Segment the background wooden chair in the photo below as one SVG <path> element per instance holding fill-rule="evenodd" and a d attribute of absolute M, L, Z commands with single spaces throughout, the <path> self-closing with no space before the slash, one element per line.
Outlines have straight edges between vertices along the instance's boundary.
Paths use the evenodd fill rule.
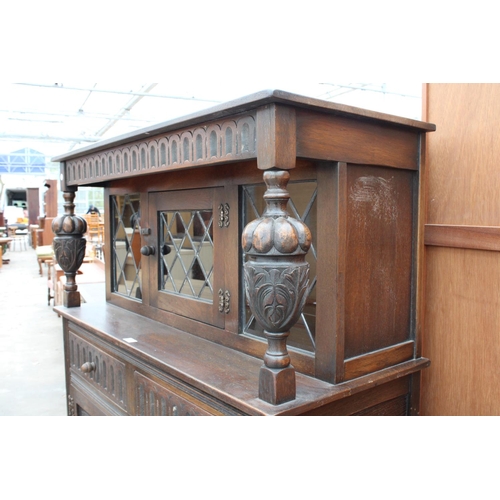
<path fill-rule="evenodd" d="M 39 272 L 40 276 L 43 276 L 43 271 L 42 264 L 50 261 L 54 259 L 54 254 L 52 245 L 48 245 L 46 246 L 38 246 L 35 250 L 37 256 L 37 260 L 39 265 Z"/>
<path fill-rule="evenodd" d="M 87 240 L 95 249 L 97 255 L 101 256 L 104 243 L 104 226 L 100 219 L 100 216 L 96 213 L 92 213 L 84 216 L 87 222 L 87 231 L 86 236 Z"/>
<path fill-rule="evenodd" d="M 16 226 L 8 226 L 8 236 L 13 239 L 9 244 L 11 252 L 17 249 L 23 250 L 27 250 L 28 242 L 28 230 L 21 230 Z"/>

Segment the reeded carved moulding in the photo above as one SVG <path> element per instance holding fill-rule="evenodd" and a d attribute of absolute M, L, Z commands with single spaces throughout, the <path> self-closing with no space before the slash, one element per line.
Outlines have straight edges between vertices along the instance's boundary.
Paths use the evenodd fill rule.
<path fill-rule="evenodd" d="M 289 331 L 299 318 L 306 300 L 309 281 L 309 265 L 306 261 L 305 257 L 311 245 L 312 238 L 309 229 L 304 223 L 289 216 L 286 207 L 290 197 L 286 187 L 290 177 L 287 170 L 269 170 L 264 173 L 264 180 L 267 186 L 264 196 L 266 207 L 262 217 L 251 222 L 245 227 L 242 237 L 242 245 L 248 259 L 244 266 L 245 290 L 249 306 L 258 323 L 263 327 L 268 344 L 259 376 L 259 398 L 276 405 L 295 399 L 296 388 L 295 375 L 286 346 Z"/>

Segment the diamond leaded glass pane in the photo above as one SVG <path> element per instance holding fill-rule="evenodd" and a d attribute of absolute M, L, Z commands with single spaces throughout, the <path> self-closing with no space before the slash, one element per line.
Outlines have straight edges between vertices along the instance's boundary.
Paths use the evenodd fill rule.
<path fill-rule="evenodd" d="M 140 200 L 137 194 L 111 196 L 111 221 L 112 243 L 112 291 L 125 296 L 137 299 L 142 299 L 141 282 L 141 258 L 140 247 L 141 243 L 140 232 Z"/>
<path fill-rule="evenodd" d="M 214 269 L 213 246 L 213 210 L 204 210 L 178 211 L 175 210 L 159 212 L 159 227 L 160 249 L 162 256 L 160 263 L 160 290 L 209 302 L 213 302 L 213 275 Z"/>
<path fill-rule="evenodd" d="M 315 350 L 316 302 L 316 243 L 317 211 L 316 206 L 317 184 L 314 180 L 308 182 L 301 182 L 289 183 L 287 187 L 290 195 L 290 199 L 287 206 L 287 210 L 290 216 L 302 221 L 310 228 L 313 237 L 313 241 L 306 258 L 310 265 L 309 278 L 309 288 L 307 301 L 300 318 L 291 331 L 286 344 L 309 351 Z M 263 184 L 243 186 L 243 227 L 253 220 L 261 216 L 266 206 L 263 197 L 267 187 Z M 257 323 L 245 301 L 244 316 L 244 333 L 264 337 L 263 330 Z M 243 290 L 242 296 L 246 298 Z"/>

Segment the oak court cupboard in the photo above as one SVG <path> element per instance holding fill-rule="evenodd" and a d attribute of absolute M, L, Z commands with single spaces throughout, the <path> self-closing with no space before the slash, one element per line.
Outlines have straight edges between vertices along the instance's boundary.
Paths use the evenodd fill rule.
<path fill-rule="evenodd" d="M 63 304 L 55 309 L 63 317 L 68 415 L 418 415 L 420 373 L 430 362 L 421 356 L 419 311 L 422 239 L 419 213 L 421 209 L 422 155 L 426 133 L 436 129 L 432 124 L 331 103 L 275 90 L 264 91 L 200 112 L 92 145 L 53 159 L 61 163 L 61 187 L 65 201 L 65 213 L 53 221 L 55 257 L 67 276 Z M 79 185 L 105 188 L 105 237 L 106 295 L 81 304 L 76 274 L 85 253 L 85 221 L 73 211 Z"/>

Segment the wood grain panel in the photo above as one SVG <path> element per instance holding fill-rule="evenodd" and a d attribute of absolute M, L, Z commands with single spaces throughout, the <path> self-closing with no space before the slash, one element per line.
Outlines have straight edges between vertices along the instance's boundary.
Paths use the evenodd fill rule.
<path fill-rule="evenodd" d="M 495 252 L 435 247 L 427 247 L 427 268 L 425 333 L 423 355 L 431 360 L 430 368 L 423 371 L 421 415 L 500 415 L 500 344 L 499 340 L 500 324 L 500 256 Z"/>
<path fill-rule="evenodd" d="M 419 152 L 419 141 L 417 132 L 409 129 L 395 128 L 388 126 L 384 127 L 370 123 L 356 122 L 343 117 L 314 114 L 302 111 L 297 113 L 297 157 L 321 159 L 331 161 L 340 161 L 350 163 L 360 163 L 418 170 Z"/>
<path fill-rule="evenodd" d="M 427 136 L 426 160 L 427 180 L 427 224 L 425 228 L 425 261 L 426 271 L 424 336 L 423 343 L 424 354 L 431 358 L 431 368 L 423 373 L 421 411 L 425 415 L 496 415 L 500 410 L 498 363 L 500 355 L 498 336 L 500 321 L 498 311 L 500 275 L 499 237 L 500 207 L 497 194 L 500 187 L 500 178 L 497 174 L 500 145 L 498 138 L 498 117 L 500 110 L 500 84 L 427 84 L 424 89 L 424 118 L 437 124 L 437 131 Z"/>
<path fill-rule="evenodd" d="M 345 361 L 345 376 L 344 380 L 350 380 L 367 374 L 402 362 L 410 359 L 413 357 L 415 345 L 413 341 L 409 341 L 404 343 L 361 356 L 349 359 Z"/>
<path fill-rule="evenodd" d="M 308 412 L 303 415 L 307 416 L 323 416 L 360 415 L 369 415 L 373 414 L 398 416 L 406 414 L 407 410 L 406 397 L 409 390 L 409 377 L 403 377 L 379 386 L 370 391 L 366 391 L 359 394 L 357 398 L 344 398 L 331 404 Z M 382 409 L 378 408 L 380 405 L 384 406 L 388 401 L 392 401 L 403 397 L 404 404 L 391 405 Z"/>
<path fill-rule="evenodd" d="M 345 297 L 345 357 L 350 358 L 406 341 L 410 339 L 413 218 L 412 214 L 413 198 L 413 175 L 412 171 L 354 165 L 347 165 L 347 223 Z"/>
<path fill-rule="evenodd" d="M 393 399 L 366 409 L 356 413 L 352 416 L 406 416 L 408 411 L 408 396 L 404 395 Z"/>
<path fill-rule="evenodd" d="M 427 119 L 435 123 L 438 131 L 427 136 L 428 154 L 428 223 L 435 224 L 479 225 L 498 226 L 500 219 L 500 204 L 497 199 L 500 188 L 500 177 L 497 173 L 500 154 L 500 142 L 498 138 L 498 118 L 500 114 L 500 84 L 429 84 L 426 91 Z"/>
<path fill-rule="evenodd" d="M 496 251 L 500 251 L 500 227 L 482 226 L 464 226 L 436 225 L 427 224 L 425 227 L 425 244 L 427 245 L 471 249 Z"/>
<path fill-rule="evenodd" d="M 345 163 L 338 163 L 334 169 L 328 164 L 321 165 L 318 169 L 318 213 L 320 217 L 320 228 L 317 237 L 318 260 L 317 265 L 318 290 L 325 296 L 332 297 L 327 301 L 318 301 L 316 323 L 317 331 L 332 332 L 328 335 L 317 335 L 316 352 L 315 376 L 323 380 L 337 383 L 343 380 L 344 340 L 344 298 L 345 264 L 346 222 L 344 209 L 346 197 L 347 167 Z"/>
<path fill-rule="evenodd" d="M 295 111 L 293 108 L 272 104 L 261 108 L 257 112 L 257 127 L 256 131 L 257 141 L 257 147 L 258 169 L 265 170 L 276 167 L 286 169 L 294 168 L 296 163 L 296 132 Z"/>

